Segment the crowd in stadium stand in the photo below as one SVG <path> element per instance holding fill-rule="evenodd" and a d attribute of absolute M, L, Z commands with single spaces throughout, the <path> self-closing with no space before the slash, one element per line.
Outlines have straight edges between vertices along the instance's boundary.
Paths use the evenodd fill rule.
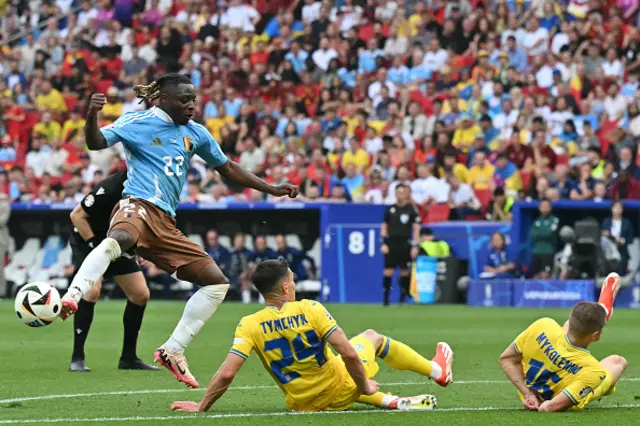
<path fill-rule="evenodd" d="M 84 108 L 91 93 L 104 92 L 109 99 L 100 119 L 105 126 L 123 114 L 149 107 L 136 98 L 131 85 L 147 84 L 167 71 L 188 74 L 199 92 L 196 120 L 206 125 L 228 156 L 271 182 L 292 182 L 301 186 L 301 199 L 337 202 L 394 203 L 397 184 L 408 184 L 425 223 L 444 218 L 510 220 L 510 207 L 516 199 L 591 200 L 640 198 L 640 95 L 640 51 L 638 2 L 631 0 L 322 0 L 99 0 L 0 1 L 0 106 L 3 118 L 0 128 L 0 188 L 14 201 L 41 203 L 78 201 L 102 177 L 125 166 L 118 147 L 96 152 L 87 152 L 82 134 Z M 230 202 L 263 200 L 263 194 L 226 185 L 217 173 L 195 159 L 190 168 L 182 202 Z"/>

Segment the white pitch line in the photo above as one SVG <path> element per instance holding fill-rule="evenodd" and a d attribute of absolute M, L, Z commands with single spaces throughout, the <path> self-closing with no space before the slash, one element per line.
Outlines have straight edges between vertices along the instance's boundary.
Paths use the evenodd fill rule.
<path fill-rule="evenodd" d="M 147 421 L 162 421 L 216 419 L 258 417 L 310 416 L 350 415 L 367 414 L 391 414 L 406 413 L 406 411 L 373 409 L 373 410 L 342 411 L 334 412 L 283 412 L 261 413 L 239 413 L 192 415 L 180 414 L 169 416 L 143 416 L 121 417 L 79 418 L 62 418 L 22 419 L 14 419 L 0 420 L 0 424 L 59 423 L 69 423 L 80 422 L 84 423 L 97 422 L 124 422 Z M 487 407 L 456 407 L 437 409 L 434 412 L 476 412 L 499 411 L 519 411 L 523 408 L 511 406 L 507 407 L 485 406 Z M 619 405 L 610 405 L 595 407 L 595 409 L 640 408 L 640 404 L 623 404 Z"/>
<path fill-rule="evenodd" d="M 194 389 L 186 388 L 177 388 L 175 389 L 157 389 L 135 390 L 69 394 L 58 394 L 0 399 L 0 404 L 20 402 L 76 398 L 84 398 L 106 396 L 137 395 L 188 392 L 204 392 L 205 388 Z M 509 384 L 510 382 L 502 380 L 463 380 L 459 381 L 455 381 L 451 384 L 458 385 L 491 384 Z M 434 383 L 429 381 L 421 382 L 396 382 L 382 383 L 381 386 L 406 386 L 429 385 Z M 228 388 L 228 391 L 271 389 L 277 389 L 277 386 L 240 386 Z M 629 382 L 633 382 L 640 381 L 640 376 L 633 378 L 623 378 L 622 381 Z"/>

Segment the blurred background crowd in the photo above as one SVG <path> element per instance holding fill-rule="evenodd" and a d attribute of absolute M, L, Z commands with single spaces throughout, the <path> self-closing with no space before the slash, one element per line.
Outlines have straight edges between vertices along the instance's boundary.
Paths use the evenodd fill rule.
<path fill-rule="evenodd" d="M 207 127 L 229 157 L 270 182 L 290 181 L 301 186 L 302 200 L 394 204 L 396 185 L 407 183 L 424 222 L 448 218 L 510 220 L 510 207 L 516 199 L 585 200 L 640 199 L 640 94 L 639 1 L 630 0 L 322 0 L 99 0 L 0 0 L 0 189 L 11 201 L 33 203 L 77 202 L 103 177 L 124 167 L 122 152 L 116 147 L 97 152 L 87 152 L 82 132 L 85 105 L 92 92 L 104 92 L 109 99 L 100 119 L 105 126 L 127 112 L 148 108 L 132 91 L 133 84 L 147 84 L 167 71 L 188 74 L 199 92 L 197 120 Z M 184 203 L 263 201 L 263 194 L 227 185 L 216 172 L 194 158 L 182 198 Z"/>

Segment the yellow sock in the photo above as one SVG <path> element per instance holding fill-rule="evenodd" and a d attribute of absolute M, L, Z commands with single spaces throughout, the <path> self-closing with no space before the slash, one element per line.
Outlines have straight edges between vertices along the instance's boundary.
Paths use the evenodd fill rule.
<path fill-rule="evenodd" d="M 408 346 L 400 342 L 393 340 L 388 337 L 384 337 L 384 343 L 376 355 L 383 360 L 393 368 L 397 370 L 407 370 L 415 372 L 422 375 L 431 377 L 433 372 L 433 366 L 432 361 L 426 359 Z"/>
<path fill-rule="evenodd" d="M 391 402 L 397 398 L 396 396 L 388 395 L 381 392 L 378 392 L 369 396 L 365 395 L 361 395 L 357 400 L 357 402 L 365 404 L 371 405 L 382 408 L 387 408 Z"/>
<path fill-rule="evenodd" d="M 385 395 L 381 392 L 378 392 L 372 395 L 360 395 L 360 397 L 358 397 L 357 402 L 358 402 L 379 407 L 383 407 L 382 403 Z"/>

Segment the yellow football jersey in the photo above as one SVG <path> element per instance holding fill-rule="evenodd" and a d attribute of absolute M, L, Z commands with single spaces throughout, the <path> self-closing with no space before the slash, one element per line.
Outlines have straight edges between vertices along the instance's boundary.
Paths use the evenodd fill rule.
<path fill-rule="evenodd" d="M 285 394 L 287 407 L 297 411 L 318 411 L 328 407 L 345 383 L 346 370 L 343 364 L 326 345 L 326 340 L 339 326 L 324 307 L 319 302 L 307 300 L 287 303 L 279 310 L 273 307 L 267 307 L 256 313 L 242 318 L 237 327 L 233 346 L 230 352 L 243 358 L 248 358 L 252 350 L 256 352 L 267 370 Z"/>
<path fill-rule="evenodd" d="M 557 322 L 550 318 L 543 318 L 536 321 L 518 336 L 513 344 L 516 351 L 523 356 L 523 369 L 528 387 L 535 392 L 544 400 L 550 400 L 561 392 L 565 393 L 572 401 L 577 408 L 583 408 L 591 401 L 594 391 L 600 386 L 612 387 L 612 380 L 610 372 L 594 357 L 586 349 L 573 345 L 569 340 L 564 330 Z"/>

